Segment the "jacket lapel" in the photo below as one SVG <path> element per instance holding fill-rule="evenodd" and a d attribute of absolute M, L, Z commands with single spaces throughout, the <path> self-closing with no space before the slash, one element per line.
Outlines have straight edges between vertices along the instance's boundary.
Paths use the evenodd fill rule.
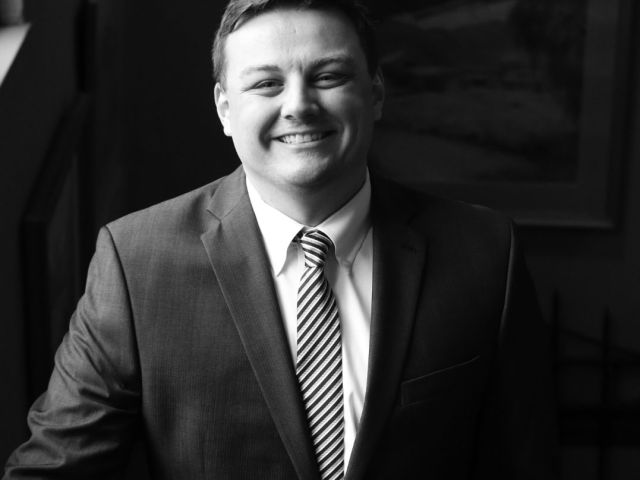
<path fill-rule="evenodd" d="M 378 439 L 393 408 L 411 333 L 425 265 L 426 239 L 409 226 L 414 207 L 399 192 L 377 181 L 372 188 L 373 256 L 373 290 L 370 352 L 369 356 L 368 379 L 362 416 L 347 473 L 347 479 L 352 480 L 364 478 Z"/>
<path fill-rule="evenodd" d="M 208 209 L 214 216 L 211 227 L 201 238 L 216 276 L 265 399 L 281 438 L 300 479 L 319 479 L 315 457 L 290 353 L 272 280 L 267 256 L 247 193 L 243 170 L 239 168 L 221 183 L 211 200 Z"/>

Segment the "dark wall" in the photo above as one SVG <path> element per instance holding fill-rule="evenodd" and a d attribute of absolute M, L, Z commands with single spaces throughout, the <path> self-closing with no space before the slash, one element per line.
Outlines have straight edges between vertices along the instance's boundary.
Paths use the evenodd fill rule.
<path fill-rule="evenodd" d="M 210 53 L 211 43 L 221 12 L 221 2 L 190 2 L 189 8 L 176 9 L 172 2 L 129 2 L 115 0 L 98 2 L 98 34 L 96 52 L 95 98 L 96 103 L 92 161 L 93 178 L 94 230 L 108 221 L 127 213 L 191 190 L 231 171 L 239 164 L 230 140 L 223 135 L 214 109 Z"/>
<path fill-rule="evenodd" d="M 176 9 L 173 2 L 127 2 L 125 19 L 125 64 L 127 81 L 124 91 L 125 105 L 127 180 L 132 187 L 128 191 L 128 206 L 138 208 L 179 194 L 206 183 L 230 171 L 239 163 L 230 140 L 223 135 L 214 109 L 212 71 L 210 57 L 211 43 L 221 11 L 221 2 L 190 2 L 188 9 Z M 145 185 L 144 189 L 135 188 L 134 185 Z"/>
<path fill-rule="evenodd" d="M 71 105 L 77 89 L 76 49 L 77 20 L 80 0 L 64 0 L 55 2 L 28 2 L 25 17 L 32 25 L 24 43 L 8 75 L 0 88 L 0 160 L 2 167 L 0 178 L 0 217 L 2 221 L 2 234 L 0 238 L 0 302 L 3 306 L 2 331 L 0 338 L 0 376 L 2 383 L 0 398 L 0 458 L 2 462 L 26 433 L 25 413 L 27 408 L 23 340 L 22 272 L 20 266 L 19 223 L 37 174 L 61 117 Z"/>

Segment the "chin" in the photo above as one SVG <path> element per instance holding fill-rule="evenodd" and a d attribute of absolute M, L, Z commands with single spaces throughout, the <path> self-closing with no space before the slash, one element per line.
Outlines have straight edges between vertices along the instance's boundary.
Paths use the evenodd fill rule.
<path fill-rule="evenodd" d="M 299 190 L 317 191 L 322 190 L 334 190 L 339 191 L 349 184 L 352 180 L 356 178 L 353 171 L 346 171 L 335 169 L 305 169 L 291 174 L 287 179 L 287 184 Z"/>
<path fill-rule="evenodd" d="M 285 179 L 284 184 L 299 190 L 300 189 L 312 190 L 320 188 L 324 185 L 331 183 L 329 179 L 322 175 L 318 174 L 301 174 L 300 173 L 293 175 L 289 176 Z"/>

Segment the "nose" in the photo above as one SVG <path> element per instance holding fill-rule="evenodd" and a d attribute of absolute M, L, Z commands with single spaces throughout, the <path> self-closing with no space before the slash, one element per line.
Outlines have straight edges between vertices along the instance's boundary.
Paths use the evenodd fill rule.
<path fill-rule="evenodd" d="M 283 101 L 281 107 L 281 116 L 288 120 L 302 120 L 317 115 L 319 108 L 317 93 L 313 88 L 301 79 L 297 79 L 288 83 L 283 96 Z"/>

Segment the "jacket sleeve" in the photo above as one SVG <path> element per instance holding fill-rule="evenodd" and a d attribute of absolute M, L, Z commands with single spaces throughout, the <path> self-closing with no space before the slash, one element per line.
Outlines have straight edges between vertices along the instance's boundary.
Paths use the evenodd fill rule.
<path fill-rule="evenodd" d="M 504 306 L 497 336 L 495 354 L 491 376 L 485 402 L 478 441 L 477 479 L 491 478 L 509 480 L 547 480 L 555 478 L 557 447 L 555 395 L 551 366 L 552 353 L 547 323 L 543 321 L 537 302 L 534 288 L 512 227 Z"/>
<path fill-rule="evenodd" d="M 56 353 L 54 369 L 46 392 L 35 401 L 27 415 L 31 437 L 9 457 L 3 479 L 88 478 L 96 479 L 109 478 L 124 468 L 139 420 L 140 385 L 138 357 L 130 303 L 122 267 L 112 238 L 107 228 L 103 228 L 98 236 L 97 247 L 88 272 L 86 289 L 71 319 L 69 329 Z"/>

